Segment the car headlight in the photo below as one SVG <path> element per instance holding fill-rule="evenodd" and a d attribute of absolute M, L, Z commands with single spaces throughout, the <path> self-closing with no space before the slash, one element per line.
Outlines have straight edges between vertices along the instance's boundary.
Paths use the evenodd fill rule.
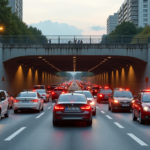
<path fill-rule="evenodd" d="M 114 103 L 119 103 L 119 101 L 118 100 L 114 100 Z"/>
<path fill-rule="evenodd" d="M 149 107 L 143 107 L 144 111 L 150 111 Z"/>
<path fill-rule="evenodd" d="M 134 100 L 130 101 L 133 103 L 136 101 Z"/>
<path fill-rule="evenodd" d="M 91 105 L 95 105 L 95 102 L 93 101 L 89 104 Z"/>

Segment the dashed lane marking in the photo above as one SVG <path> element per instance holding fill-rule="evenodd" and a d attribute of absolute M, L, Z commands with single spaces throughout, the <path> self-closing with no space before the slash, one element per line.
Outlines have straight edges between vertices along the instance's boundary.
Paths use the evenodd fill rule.
<path fill-rule="evenodd" d="M 112 118 L 108 115 L 105 116 L 109 119 L 114 119 Z"/>
<path fill-rule="evenodd" d="M 141 140 L 133 134 L 131 133 L 127 133 L 129 136 L 142 146 L 149 146 Z"/>
<path fill-rule="evenodd" d="M 122 129 L 125 128 L 117 122 L 114 122 L 115 125 Z"/>
<path fill-rule="evenodd" d="M 99 109 L 101 108 L 97 107 L 95 108 Z"/>
<path fill-rule="evenodd" d="M 106 113 L 104 111 L 100 111 L 104 114 Z"/>
<path fill-rule="evenodd" d="M 27 127 L 23 127 L 21 128 L 14 133 L 4 140 L 5 141 L 10 141 L 11 140 L 25 129 Z"/>
<path fill-rule="evenodd" d="M 40 118 L 43 114 L 44 116 L 44 112 L 42 113 L 35 118 Z"/>
<path fill-rule="evenodd" d="M 51 109 L 51 107 L 47 108 L 50 109 Z"/>

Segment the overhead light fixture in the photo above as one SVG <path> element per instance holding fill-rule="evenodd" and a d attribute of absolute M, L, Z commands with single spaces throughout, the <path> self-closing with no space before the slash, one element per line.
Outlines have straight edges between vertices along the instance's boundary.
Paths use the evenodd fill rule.
<path fill-rule="evenodd" d="M 110 58 L 112 57 L 107 57 Z"/>
<path fill-rule="evenodd" d="M 39 58 L 42 58 L 40 55 Z"/>
<path fill-rule="evenodd" d="M 43 60 L 45 60 L 44 58 Z"/>
<path fill-rule="evenodd" d="M 103 59 L 106 61 L 108 59 Z"/>

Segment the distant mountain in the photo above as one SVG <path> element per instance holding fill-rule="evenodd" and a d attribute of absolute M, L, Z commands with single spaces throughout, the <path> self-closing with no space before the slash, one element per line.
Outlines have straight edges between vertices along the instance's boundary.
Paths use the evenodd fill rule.
<path fill-rule="evenodd" d="M 41 30 L 44 35 L 82 35 L 83 30 L 82 29 L 78 29 L 77 27 L 64 23 L 53 22 L 49 20 L 41 22 L 38 23 L 32 24 L 29 25 L 35 27 Z"/>

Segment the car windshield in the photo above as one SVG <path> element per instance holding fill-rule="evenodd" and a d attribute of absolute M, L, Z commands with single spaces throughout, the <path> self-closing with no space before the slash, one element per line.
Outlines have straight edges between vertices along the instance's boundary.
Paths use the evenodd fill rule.
<path fill-rule="evenodd" d="M 125 97 L 132 98 L 133 96 L 131 92 L 129 91 L 115 91 L 114 93 L 114 97 Z"/>
<path fill-rule="evenodd" d="M 74 93 L 83 94 L 88 98 L 93 98 L 92 94 L 90 92 L 86 92 L 82 91 L 84 92 L 80 92 L 76 91 L 78 92 L 75 91 Z"/>
<path fill-rule="evenodd" d="M 150 102 L 150 94 L 144 94 L 143 97 L 143 102 Z"/>
<path fill-rule="evenodd" d="M 112 90 L 101 90 L 100 93 L 112 93 Z"/>
<path fill-rule="evenodd" d="M 35 90 L 39 93 L 46 93 L 46 91 L 44 90 Z"/>
<path fill-rule="evenodd" d="M 28 93 L 19 93 L 17 97 L 36 97 L 36 93 L 30 93 L 26 92 Z"/>
<path fill-rule="evenodd" d="M 60 95 L 58 102 L 86 102 L 86 99 L 84 95 Z"/>
<path fill-rule="evenodd" d="M 36 86 L 32 89 L 44 89 L 44 87 L 42 86 Z"/>

